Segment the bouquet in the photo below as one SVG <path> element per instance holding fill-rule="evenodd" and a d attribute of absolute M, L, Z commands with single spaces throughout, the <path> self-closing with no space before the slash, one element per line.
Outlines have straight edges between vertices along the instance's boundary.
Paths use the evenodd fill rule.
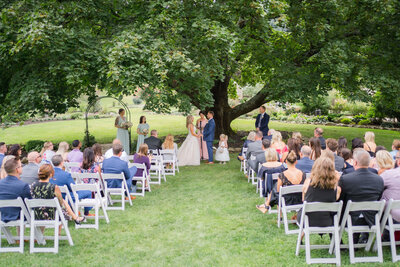
<path fill-rule="evenodd" d="M 148 133 L 148 129 L 145 129 L 142 131 L 143 135 L 147 135 Z"/>
<path fill-rule="evenodd" d="M 133 124 L 132 123 L 128 121 L 128 122 L 123 123 L 122 126 L 122 127 L 127 129 L 133 126 Z"/>

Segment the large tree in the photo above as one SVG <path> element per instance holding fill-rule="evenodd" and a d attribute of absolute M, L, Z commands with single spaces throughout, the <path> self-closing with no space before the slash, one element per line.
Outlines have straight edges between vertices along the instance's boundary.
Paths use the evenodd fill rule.
<path fill-rule="evenodd" d="M 392 95 L 399 92 L 399 53 L 397 28 L 399 24 L 399 2 L 394 0 L 380 1 L 333 1 L 315 0 L 311 1 L 213 0 L 178 0 L 128 1 L 124 0 L 50 1 L 5 1 L 1 4 L 0 47 L 0 95 L 0 115 L 3 119 L 28 112 L 62 112 L 71 106 L 77 105 L 76 98 L 84 93 L 94 97 L 96 87 L 114 95 L 126 95 L 137 94 L 139 87 L 148 109 L 160 112 L 168 112 L 173 107 L 188 113 L 193 107 L 212 110 L 216 113 L 217 133 L 232 133 L 230 122 L 266 102 L 274 100 L 282 102 L 304 100 L 325 93 L 333 87 L 349 97 L 369 100 L 374 94 L 392 100 Z M 234 107 L 229 105 L 228 98 L 235 95 L 235 84 L 246 85 L 262 83 L 262 89 L 251 99 Z"/>

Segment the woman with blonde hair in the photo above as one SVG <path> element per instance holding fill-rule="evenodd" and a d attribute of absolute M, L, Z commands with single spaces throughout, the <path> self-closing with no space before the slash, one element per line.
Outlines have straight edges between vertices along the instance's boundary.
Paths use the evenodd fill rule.
<path fill-rule="evenodd" d="M 299 142 L 300 148 L 303 146 L 302 134 L 299 132 L 293 132 L 292 134 L 292 138 L 295 139 Z"/>
<path fill-rule="evenodd" d="M 13 155 L 8 155 L 4 157 L 1 165 L 0 172 L 0 179 L 4 179 L 7 175 L 7 174 L 4 168 L 5 163 L 9 160 L 17 158 Z"/>
<path fill-rule="evenodd" d="M 200 134 L 196 134 L 195 132 L 195 128 L 193 124 L 194 118 L 192 115 L 188 115 L 186 119 L 186 126 L 188 130 L 188 134 L 178 152 L 178 156 L 179 166 L 196 165 L 200 165 L 200 147 L 199 140 L 198 138 L 202 135 Z"/>
<path fill-rule="evenodd" d="M 248 148 L 248 144 L 254 142 L 255 140 L 256 135 L 255 131 L 250 131 L 248 135 L 246 140 L 244 141 L 242 149 L 238 156 L 238 158 L 240 161 L 244 160 L 243 151 L 246 148 Z"/>
<path fill-rule="evenodd" d="M 60 142 L 58 148 L 57 152 L 54 154 L 57 154 L 62 156 L 64 161 L 67 161 L 67 159 L 69 148 L 69 144 L 66 142 Z"/>
<path fill-rule="evenodd" d="M 40 153 L 42 156 L 42 164 L 51 164 L 51 160 L 52 158 L 55 154 L 54 150 L 53 152 L 54 147 L 52 142 L 45 142 L 42 149 Z"/>
<path fill-rule="evenodd" d="M 364 136 L 364 139 L 365 141 L 363 146 L 365 151 L 366 150 L 369 153 L 371 157 L 375 157 L 376 149 L 377 146 L 375 142 L 375 136 L 373 132 L 369 131 L 367 131 Z"/>
<path fill-rule="evenodd" d="M 271 146 L 272 149 L 273 147 L 282 159 L 282 155 L 286 152 L 288 152 L 288 148 L 284 142 L 282 140 L 282 136 L 280 132 L 278 131 L 274 131 L 272 135 Z"/>
<path fill-rule="evenodd" d="M 391 155 L 388 151 L 384 150 L 381 150 L 376 153 L 376 162 L 379 168 L 378 173 L 378 175 L 380 175 L 386 171 L 394 168 L 395 164 L 395 163 Z"/>
<path fill-rule="evenodd" d="M 162 145 L 162 149 L 165 150 L 174 150 L 175 155 L 177 155 L 178 151 L 178 147 L 176 143 L 174 141 L 174 136 L 170 134 L 168 134 L 165 139 L 164 143 Z M 167 154 L 163 156 L 164 161 L 165 160 L 171 160 L 173 159 L 172 157 L 174 156 L 170 155 Z"/>

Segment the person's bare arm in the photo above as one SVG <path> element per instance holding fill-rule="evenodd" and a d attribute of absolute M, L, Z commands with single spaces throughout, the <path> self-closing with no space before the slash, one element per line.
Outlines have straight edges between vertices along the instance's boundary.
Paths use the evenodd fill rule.
<path fill-rule="evenodd" d="M 120 127 L 119 127 L 118 123 L 119 125 L 119 120 L 118 116 L 115 120 L 115 122 L 114 126 L 117 128 L 122 128 Z"/>
<path fill-rule="evenodd" d="M 304 203 L 305 195 L 306 193 L 310 184 L 310 181 L 312 181 L 308 178 L 307 178 L 304 183 L 303 185 L 302 194 L 302 200 Z"/>
<path fill-rule="evenodd" d="M 63 200 L 61 192 L 58 186 L 56 184 L 55 190 L 55 194 L 61 206 L 64 207 L 64 200 Z"/>
<path fill-rule="evenodd" d="M 279 177 L 278 179 L 277 184 L 277 190 L 278 194 L 282 185 L 282 181 Z"/>
<path fill-rule="evenodd" d="M 190 125 L 190 131 L 193 136 L 199 137 L 199 135 L 197 135 L 194 131 L 194 126 L 192 125 Z"/>
<path fill-rule="evenodd" d="M 337 186 L 337 193 L 336 200 L 339 200 L 341 193 L 341 187 L 339 186 Z"/>

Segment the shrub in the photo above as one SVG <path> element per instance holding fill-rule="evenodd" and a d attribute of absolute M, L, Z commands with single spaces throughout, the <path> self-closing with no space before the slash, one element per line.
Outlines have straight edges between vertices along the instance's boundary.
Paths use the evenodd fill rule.
<path fill-rule="evenodd" d="M 341 114 L 331 113 L 333 114 L 329 114 L 326 116 L 328 121 L 330 122 L 334 122 L 339 118 L 341 117 Z"/>
<path fill-rule="evenodd" d="M 343 118 L 340 122 L 344 124 L 351 124 L 352 122 L 352 120 L 348 118 Z"/>
<path fill-rule="evenodd" d="M 82 149 L 84 149 L 88 147 L 92 147 L 96 142 L 96 138 L 92 135 L 89 132 L 89 138 L 87 138 L 87 135 L 85 131 L 85 134 L 83 138 L 82 147 Z"/>
<path fill-rule="evenodd" d="M 73 120 L 80 119 L 81 118 L 81 114 L 77 113 L 73 113 L 75 114 L 72 114 L 70 118 Z"/>
<path fill-rule="evenodd" d="M 43 147 L 43 146 L 45 142 L 41 140 L 30 140 L 25 144 L 24 148 L 26 152 L 36 151 L 40 152 Z"/>
<path fill-rule="evenodd" d="M 355 124 L 357 124 L 361 121 L 367 119 L 367 117 L 363 115 L 359 114 L 361 115 L 355 115 L 352 120 Z"/>
<path fill-rule="evenodd" d="M 353 116 L 361 114 L 367 114 L 367 113 L 369 109 L 368 105 L 366 103 L 355 101 L 357 102 L 353 102 L 349 103 L 349 111 Z"/>
<path fill-rule="evenodd" d="M 372 122 L 368 119 L 364 119 L 360 121 L 359 120 L 358 125 L 370 125 L 371 123 Z"/>

